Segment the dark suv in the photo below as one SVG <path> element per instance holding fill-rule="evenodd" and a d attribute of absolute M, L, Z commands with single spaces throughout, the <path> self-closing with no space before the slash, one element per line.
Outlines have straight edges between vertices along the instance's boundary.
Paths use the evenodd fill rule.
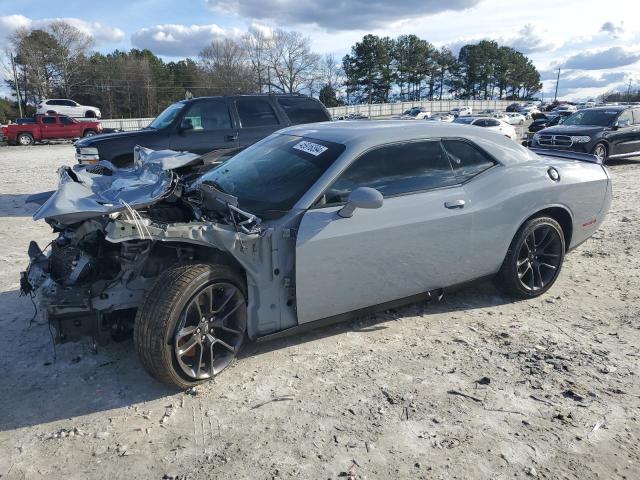
<path fill-rule="evenodd" d="M 580 110 L 567 117 L 562 124 L 541 130 L 534 135 L 530 146 L 534 148 L 565 150 L 595 154 L 603 163 L 609 158 L 619 158 L 640 155 L 640 109 L 627 106 L 605 106 Z"/>
<path fill-rule="evenodd" d="M 94 163 L 100 160 L 108 160 L 118 167 L 132 163 L 134 147 L 138 145 L 158 150 L 167 149 L 203 154 L 216 149 L 244 148 L 264 138 L 277 130 L 292 125 L 327 121 L 331 120 L 330 114 L 318 100 L 305 96 L 293 95 L 243 95 L 235 96 L 203 97 L 177 102 L 168 107 L 144 129 L 138 131 L 104 134 L 76 142 L 76 158 L 79 163 Z"/>

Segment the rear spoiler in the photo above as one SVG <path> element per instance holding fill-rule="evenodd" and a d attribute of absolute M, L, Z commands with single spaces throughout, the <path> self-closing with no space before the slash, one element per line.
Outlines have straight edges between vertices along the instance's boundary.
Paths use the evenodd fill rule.
<path fill-rule="evenodd" d="M 528 148 L 538 155 L 545 156 L 561 158 L 580 161 L 598 164 L 602 164 L 602 161 L 596 156 L 591 154 L 581 153 L 570 151 L 550 149 L 534 148 Z"/>

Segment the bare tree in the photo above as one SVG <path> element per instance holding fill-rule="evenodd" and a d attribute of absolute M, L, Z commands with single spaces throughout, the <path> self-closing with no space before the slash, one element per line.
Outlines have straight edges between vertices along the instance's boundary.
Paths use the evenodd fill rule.
<path fill-rule="evenodd" d="M 56 41 L 56 44 L 53 52 L 59 90 L 60 89 L 67 98 L 73 95 L 75 88 L 83 84 L 85 80 L 81 72 L 88 54 L 93 46 L 93 38 L 68 23 L 64 21 L 54 21 L 49 25 L 48 30 Z"/>
<path fill-rule="evenodd" d="M 281 30 L 276 30 L 273 35 L 268 53 L 268 67 L 270 71 L 270 86 L 284 93 L 296 93 L 302 89 L 311 87 L 316 76 L 320 59 L 319 55 L 311 51 L 309 38 L 298 32 L 289 32 Z"/>
<path fill-rule="evenodd" d="M 330 53 L 323 56 L 320 65 L 320 79 L 323 86 L 328 86 L 333 89 L 337 89 L 341 85 L 343 77 L 343 73 L 340 60 Z"/>
<path fill-rule="evenodd" d="M 257 91 L 257 83 L 246 52 L 241 43 L 230 39 L 214 41 L 199 53 L 201 64 L 212 87 L 216 93 L 251 93 Z"/>
<path fill-rule="evenodd" d="M 271 46 L 271 38 L 265 34 L 265 32 L 257 28 L 250 28 L 248 32 L 244 35 L 242 40 L 245 52 L 250 61 L 258 86 L 258 92 L 262 94 L 263 86 L 268 85 L 267 59 L 269 49 Z"/>

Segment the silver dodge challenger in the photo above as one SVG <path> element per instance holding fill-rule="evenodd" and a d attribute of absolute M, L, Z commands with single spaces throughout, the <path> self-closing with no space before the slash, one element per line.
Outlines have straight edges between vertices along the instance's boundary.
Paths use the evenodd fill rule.
<path fill-rule="evenodd" d="M 537 154 L 494 132 L 456 124 L 375 121 L 302 125 L 281 130 L 241 152 L 219 151 L 206 155 L 136 148 L 134 166 L 120 169 L 105 161 L 87 167 L 61 168 L 58 190 L 36 196 L 40 206 L 33 219 L 45 219 L 58 235 L 44 251 L 33 241 L 29 247 L 30 264 L 21 277 L 21 292 L 36 298 L 60 342 L 89 336 L 96 345 L 131 334 L 141 363 L 154 378 L 182 389 L 214 377 L 231 363 L 246 340 L 265 340 L 409 302 L 423 301 L 435 292 L 483 277 L 491 278 L 502 292 L 517 299 L 533 298 L 546 292 L 558 278 L 566 253 L 589 238 L 600 227 L 611 202 L 611 182 L 606 168 L 593 156 L 546 150 Z"/>

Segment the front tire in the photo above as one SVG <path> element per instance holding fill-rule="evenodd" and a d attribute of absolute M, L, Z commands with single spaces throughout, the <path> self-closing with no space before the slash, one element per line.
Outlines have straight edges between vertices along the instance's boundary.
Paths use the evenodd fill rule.
<path fill-rule="evenodd" d="M 96 113 L 93 111 L 88 111 L 86 112 L 85 113 L 85 118 L 94 118 L 96 117 Z"/>
<path fill-rule="evenodd" d="M 598 143 L 593 147 L 592 152 L 592 154 L 596 156 L 601 162 L 604 165 L 607 160 L 608 155 L 608 151 L 606 145 L 602 143 Z"/>
<path fill-rule="evenodd" d="M 547 292 L 557 279 L 564 261 L 565 247 L 564 235 L 561 227 L 557 221 L 552 218 L 544 216 L 539 216 L 528 220 L 519 230 L 512 241 L 502 266 L 494 280 L 496 287 L 504 293 L 512 297 L 522 299 L 535 298 Z"/>
<path fill-rule="evenodd" d="M 34 139 L 32 135 L 28 133 L 22 133 L 17 136 L 17 143 L 22 146 L 29 146 L 34 144 Z"/>
<path fill-rule="evenodd" d="M 147 294 L 142 306 L 138 310 L 134 325 L 134 342 L 139 359 L 149 374 L 169 386 L 184 389 L 211 379 L 227 367 L 237 355 L 245 340 L 247 320 L 247 297 L 244 279 L 236 270 L 224 265 L 202 264 L 177 264 L 161 274 L 154 285 Z"/>

